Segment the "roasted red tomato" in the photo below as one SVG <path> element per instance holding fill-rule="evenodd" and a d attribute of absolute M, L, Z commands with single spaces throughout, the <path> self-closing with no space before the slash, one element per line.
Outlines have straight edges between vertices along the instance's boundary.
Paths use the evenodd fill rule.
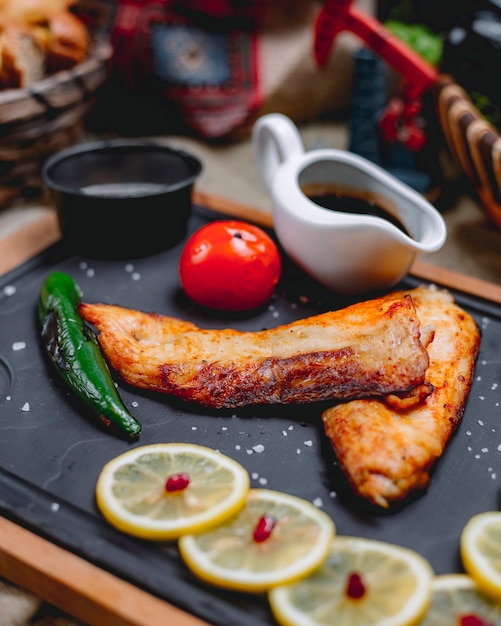
<path fill-rule="evenodd" d="M 187 241 L 181 255 L 179 265 L 179 274 L 182 286 L 186 294 L 201 306 L 217 310 L 234 311 L 243 311 L 257 308 L 269 300 L 280 277 L 282 267 L 280 255 L 275 242 L 260 228 L 241 221 L 222 220 L 213 222 L 199 229 Z"/>

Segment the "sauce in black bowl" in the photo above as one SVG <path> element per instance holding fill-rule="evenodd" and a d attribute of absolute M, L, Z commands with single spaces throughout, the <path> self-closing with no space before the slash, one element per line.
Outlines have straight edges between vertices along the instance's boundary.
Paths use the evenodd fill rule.
<path fill-rule="evenodd" d="M 174 245 L 184 238 L 188 218 L 190 214 L 193 185 L 202 168 L 200 161 L 189 153 L 151 142 L 118 139 L 80 145 L 57 153 L 48 159 L 43 168 L 44 181 L 52 196 L 56 208 L 64 245 L 73 252 L 96 258 L 132 258 L 157 253 Z"/>

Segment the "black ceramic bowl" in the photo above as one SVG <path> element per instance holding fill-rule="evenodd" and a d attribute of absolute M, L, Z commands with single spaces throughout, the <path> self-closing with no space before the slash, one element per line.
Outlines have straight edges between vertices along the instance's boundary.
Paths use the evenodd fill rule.
<path fill-rule="evenodd" d="M 131 258 L 153 254 L 171 247 L 184 237 L 191 209 L 193 185 L 202 168 L 200 161 L 189 153 L 155 143 L 138 140 L 115 139 L 84 144 L 61 151 L 48 158 L 42 169 L 44 184 L 52 196 L 56 208 L 64 246 L 70 251 L 96 258 Z"/>

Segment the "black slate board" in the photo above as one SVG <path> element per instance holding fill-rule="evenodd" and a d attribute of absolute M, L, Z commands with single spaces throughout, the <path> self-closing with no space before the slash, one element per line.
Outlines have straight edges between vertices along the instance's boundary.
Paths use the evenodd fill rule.
<path fill-rule="evenodd" d="M 200 310 L 186 299 L 180 288 L 176 266 L 183 242 L 165 253 L 129 261 L 101 261 L 66 255 L 58 245 L 0 278 L 0 513 L 75 553 L 216 626 L 274 624 L 265 597 L 223 591 L 197 581 L 181 563 L 174 544 L 156 545 L 121 535 L 103 521 L 94 503 L 94 488 L 100 470 L 108 460 L 133 446 L 166 441 L 186 441 L 211 446 L 241 462 L 250 471 L 253 487 L 265 487 L 295 494 L 319 505 L 334 519 L 338 533 L 387 540 L 415 549 L 430 560 L 436 574 L 460 571 L 459 535 L 468 518 L 479 511 L 498 509 L 501 474 L 501 387 L 501 311 L 497 305 L 455 293 L 456 301 L 473 315 L 482 331 L 482 342 L 473 385 L 460 427 L 434 470 L 429 489 L 384 512 L 352 498 L 323 433 L 320 416 L 329 403 L 295 406 L 267 406 L 217 412 L 187 407 L 164 396 L 145 393 L 129 388 L 117 379 L 121 396 L 144 426 L 139 442 L 131 444 L 104 432 L 89 419 L 47 365 L 40 342 L 35 306 L 43 279 L 55 269 L 70 273 L 79 285 L 87 302 L 100 301 L 181 317 L 208 328 L 231 327 L 248 330 L 259 330 L 350 303 L 318 286 L 285 259 L 284 275 L 276 295 L 264 309 L 249 317 L 222 318 Z M 195 206 L 188 232 L 222 216 Z M 411 288 L 420 282 L 410 278 L 402 285 Z"/>

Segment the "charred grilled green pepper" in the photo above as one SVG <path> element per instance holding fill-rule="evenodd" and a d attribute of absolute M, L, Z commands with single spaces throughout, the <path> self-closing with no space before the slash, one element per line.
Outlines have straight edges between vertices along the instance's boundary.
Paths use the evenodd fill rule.
<path fill-rule="evenodd" d="M 62 378 L 72 390 L 91 410 L 106 427 L 128 438 L 136 438 L 140 433 L 141 425 L 126 409 L 115 387 L 107 364 L 101 352 L 96 338 L 91 329 L 86 326 L 76 308 L 80 300 L 79 288 L 70 276 L 62 272 L 54 272 L 47 277 L 42 286 L 39 297 L 38 312 L 41 328 L 41 337 L 50 360 Z"/>

